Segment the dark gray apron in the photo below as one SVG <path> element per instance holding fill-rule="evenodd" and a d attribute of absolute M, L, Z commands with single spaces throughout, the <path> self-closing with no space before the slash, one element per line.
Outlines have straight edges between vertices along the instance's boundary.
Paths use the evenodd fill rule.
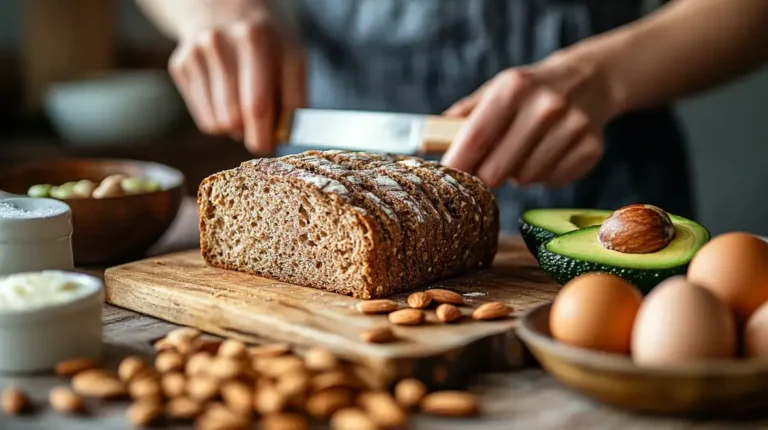
<path fill-rule="evenodd" d="M 312 107 L 395 111 L 421 113 L 439 113 L 505 68 L 527 64 L 545 57 L 559 48 L 639 18 L 647 1 L 632 0 L 297 0 L 298 19 L 307 53 L 309 76 L 309 102 Z M 605 131 L 606 152 L 603 161 L 585 178 L 561 190 L 536 187 L 520 189 L 507 184 L 496 191 L 500 206 L 502 230 L 513 231 L 521 211 L 536 207 L 588 207 L 612 209 L 631 203 L 652 203 L 681 216 L 694 217 L 684 140 L 669 108 L 631 113 L 612 122 Z"/>

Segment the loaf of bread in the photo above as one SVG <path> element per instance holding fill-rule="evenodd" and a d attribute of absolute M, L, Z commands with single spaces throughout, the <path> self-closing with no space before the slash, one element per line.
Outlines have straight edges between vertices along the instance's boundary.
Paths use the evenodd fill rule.
<path fill-rule="evenodd" d="M 298 154 L 243 162 L 239 167 L 212 175 L 201 183 L 198 193 L 201 250 L 204 260 L 211 266 L 248 273 L 293 284 L 311 287 L 365 299 L 381 298 L 396 292 L 414 288 L 490 265 L 496 253 L 499 229 L 498 206 L 492 192 L 476 177 L 420 158 L 345 151 L 309 151 Z"/>

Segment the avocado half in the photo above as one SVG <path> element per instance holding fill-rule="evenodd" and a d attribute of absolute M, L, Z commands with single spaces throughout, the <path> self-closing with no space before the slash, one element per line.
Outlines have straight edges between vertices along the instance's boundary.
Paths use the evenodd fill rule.
<path fill-rule="evenodd" d="M 532 209 L 524 212 L 518 222 L 519 231 L 527 247 L 533 256 L 537 256 L 539 247 L 545 242 L 557 236 L 582 228 L 601 224 L 614 211 L 593 209 L 556 208 L 558 209 Z"/>
<path fill-rule="evenodd" d="M 676 233 L 675 238 L 664 248 L 654 253 L 638 254 L 622 253 L 604 248 L 598 241 L 599 226 L 592 226 L 572 231 L 555 237 L 542 244 L 538 251 L 539 264 L 544 271 L 562 285 L 582 274 L 589 272 L 600 272 L 609 273 L 622 277 L 639 288 L 643 293 L 647 293 L 660 282 L 670 277 L 685 274 L 689 263 L 698 250 L 711 238 L 708 230 L 696 222 L 670 214 Z"/>

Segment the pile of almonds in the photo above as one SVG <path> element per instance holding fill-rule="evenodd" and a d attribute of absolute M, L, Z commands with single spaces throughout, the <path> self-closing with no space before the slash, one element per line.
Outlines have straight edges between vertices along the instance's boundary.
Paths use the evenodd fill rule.
<path fill-rule="evenodd" d="M 356 308 L 359 312 L 367 314 L 388 314 L 389 322 L 396 325 L 404 325 L 411 326 L 423 324 L 426 320 L 426 314 L 424 310 L 434 303 L 439 304 L 435 310 L 436 317 L 440 322 L 451 323 L 461 320 L 463 316 L 458 306 L 465 306 L 463 296 L 453 291 L 442 289 L 431 289 L 423 292 L 416 292 L 407 297 L 408 308 L 399 309 L 398 303 L 392 300 L 385 299 L 364 301 L 357 304 Z M 490 302 L 477 307 L 472 313 L 472 320 L 492 320 L 506 318 L 514 310 L 508 305 L 501 302 Z M 389 342 L 395 339 L 394 332 L 387 326 L 381 326 L 369 330 L 363 333 L 361 337 L 363 341 L 377 343 Z"/>
<path fill-rule="evenodd" d="M 87 359 L 75 359 L 60 363 L 56 370 L 58 375 L 70 378 L 70 385 L 52 388 L 49 397 L 50 406 L 62 414 L 80 414 L 85 412 L 83 398 L 118 399 L 129 397 L 132 401 L 126 412 L 128 420 L 135 426 L 150 426 L 170 422 L 193 422 L 198 429 L 249 429 L 257 416 L 264 430 L 306 430 L 311 420 L 327 421 L 335 430 L 374 430 L 404 427 L 412 410 L 447 416 L 471 416 L 479 413 L 478 401 L 471 393 L 460 391 L 440 391 L 429 393 L 424 384 L 416 379 L 405 379 L 398 382 L 392 391 L 370 389 L 356 377 L 351 367 L 326 350 L 317 348 L 307 351 L 303 357 L 293 354 L 287 344 L 272 344 L 250 347 L 234 339 L 220 341 L 203 338 L 198 330 L 184 327 L 174 330 L 154 344 L 157 353 L 151 365 L 135 355 L 125 358 L 115 372 L 99 368 L 98 363 Z M 18 388 L 9 388 L 3 393 L 0 406 L 7 415 L 23 413 L 31 403 Z"/>

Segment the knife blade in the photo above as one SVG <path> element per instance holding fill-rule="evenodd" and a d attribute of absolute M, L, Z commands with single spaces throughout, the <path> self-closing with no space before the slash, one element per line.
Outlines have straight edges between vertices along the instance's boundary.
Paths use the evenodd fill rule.
<path fill-rule="evenodd" d="M 410 155 L 425 154 L 441 154 L 446 151 L 464 123 L 464 119 L 450 118 L 441 116 L 384 112 L 321 109 L 299 109 L 283 113 L 276 131 L 276 141 L 293 146 L 320 149 L 337 149 Z"/>

